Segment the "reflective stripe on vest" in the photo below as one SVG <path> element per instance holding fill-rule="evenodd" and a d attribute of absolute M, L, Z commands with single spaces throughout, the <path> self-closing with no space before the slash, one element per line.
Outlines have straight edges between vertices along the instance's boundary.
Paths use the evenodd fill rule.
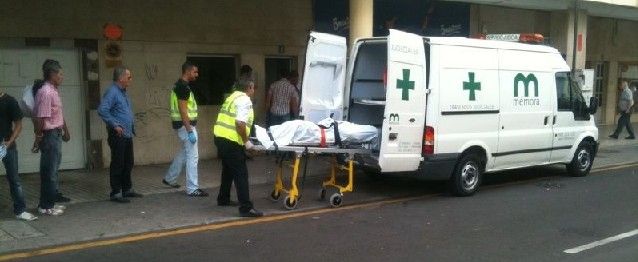
<path fill-rule="evenodd" d="M 170 112 L 171 120 L 174 121 L 182 121 L 180 112 L 179 111 L 178 99 L 176 94 L 173 90 L 171 93 L 170 102 Z M 190 96 L 189 97 L 187 106 L 188 112 L 188 116 L 190 120 L 197 120 L 198 116 L 197 108 L 197 104 L 195 100 L 193 92 L 190 92 Z"/>
<path fill-rule="evenodd" d="M 235 101 L 238 98 L 247 95 L 244 93 L 239 91 L 235 91 L 226 99 L 221 107 L 215 124 L 212 128 L 212 131 L 215 137 L 219 137 L 224 138 L 242 145 L 245 144 L 243 140 L 237 132 L 235 123 L 237 111 Z M 246 124 L 246 135 L 250 134 L 251 129 L 254 119 L 254 112 L 252 107 L 249 112 L 248 122 Z"/>

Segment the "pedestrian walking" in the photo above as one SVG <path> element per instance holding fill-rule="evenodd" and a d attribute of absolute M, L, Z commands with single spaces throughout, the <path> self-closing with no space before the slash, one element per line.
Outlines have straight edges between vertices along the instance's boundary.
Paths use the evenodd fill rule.
<path fill-rule="evenodd" d="M 630 135 L 625 139 L 635 139 L 635 137 L 631 123 L 630 119 L 631 115 L 632 106 L 634 106 L 633 93 L 629 87 L 627 81 L 623 81 L 619 87 L 619 91 L 621 92 L 618 103 L 618 108 L 620 112 L 620 116 L 618 120 L 617 127 L 614 133 L 609 136 L 611 138 L 618 139 L 619 134 L 622 132 L 623 127 L 625 127 Z"/>
<path fill-rule="evenodd" d="M 133 145 L 133 138 L 135 134 L 134 117 L 131 102 L 127 92 L 132 80 L 132 75 L 129 69 L 123 66 L 117 66 L 113 72 L 113 83 L 105 93 L 98 108 L 98 113 L 105 123 L 108 135 L 108 143 L 111 151 L 110 176 L 110 183 L 111 189 L 110 196 L 110 200 L 119 203 L 130 203 L 129 198 L 136 197 L 142 197 L 143 195 L 135 192 L 132 186 L 131 173 L 134 162 Z"/>
<path fill-rule="evenodd" d="M 22 122 L 23 114 L 16 99 L 3 92 L 0 91 L 0 155 L 6 171 L 6 177 L 9 184 L 9 189 L 13 203 L 13 209 L 15 217 L 20 220 L 31 221 L 37 219 L 37 217 L 26 211 L 26 205 L 20 179 L 18 173 L 18 154 L 16 145 L 16 141 L 22 130 Z"/>
<path fill-rule="evenodd" d="M 268 110 L 268 126 L 279 125 L 292 119 L 292 117 L 298 115 L 298 97 L 296 88 L 291 84 L 287 77 L 289 76 L 288 71 L 282 71 L 280 74 L 281 79 L 273 83 L 272 83 L 268 91 L 266 102 L 266 106 Z"/>
<path fill-rule="evenodd" d="M 240 216 L 247 217 L 258 217 L 264 214 L 254 208 L 249 195 L 248 172 L 246 164 L 246 154 L 245 150 L 251 150 L 253 145 L 247 138 L 254 120 L 254 113 L 251 100 L 255 92 L 254 82 L 245 79 L 238 82 L 238 90 L 232 93 L 224 102 L 221 107 L 215 124 L 212 129 L 214 136 L 214 142 L 218 150 L 218 154 L 222 161 L 221 185 L 217 199 L 218 206 L 226 206 L 233 205 L 230 199 L 230 189 L 234 181 L 239 203 L 239 210 Z"/>
<path fill-rule="evenodd" d="M 43 74 L 43 80 L 36 82 L 33 87 L 34 97 L 34 115 L 33 119 L 35 132 L 34 150 L 41 152 L 40 165 L 40 176 L 41 180 L 40 199 L 38 210 L 41 214 L 57 216 L 63 214 L 65 206 L 55 205 L 55 202 L 65 201 L 58 189 L 58 173 L 62 156 L 61 151 L 62 141 L 67 142 L 71 139 L 63 114 L 63 107 L 59 92 L 59 88 L 63 81 L 63 73 L 62 68 L 58 61 L 47 59 L 43 64 L 42 68 Z"/>
<path fill-rule="evenodd" d="M 175 84 L 170 96 L 170 115 L 172 122 L 172 126 L 176 133 L 182 145 L 180 152 L 176 155 L 161 183 L 176 188 L 181 187 L 176 182 L 185 164 L 186 166 L 186 192 L 188 196 L 195 197 L 208 197 L 208 193 L 199 188 L 198 181 L 198 135 L 196 127 L 198 116 L 198 107 L 189 83 L 198 79 L 198 68 L 194 65 L 187 61 L 182 66 L 182 76 Z"/>

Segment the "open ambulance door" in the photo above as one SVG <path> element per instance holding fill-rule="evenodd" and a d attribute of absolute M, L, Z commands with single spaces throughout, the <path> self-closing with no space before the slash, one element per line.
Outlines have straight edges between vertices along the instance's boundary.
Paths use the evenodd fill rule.
<path fill-rule="evenodd" d="M 344 91 L 346 70 L 347 46 L 346 38 L 323 33 L 311 32 L 306 51 L 305 65 L 303 75 L 302 86 L 301 109 L 300 114 L 304 119 L 315 123 L 332 115 L 335 120 L 342 120 L 344 113 Z"/>
<path fill-rule="evenodd" d="M 426 58 L 423 38 L 417 35 L 396 30 L 391 30 L 387 41 L 388 47 L 386 101 L 382 130 L 379 163 L 382 172 L 396 172 L 417 170 L 422 158 L 422 150 L 426 103 Z"/>

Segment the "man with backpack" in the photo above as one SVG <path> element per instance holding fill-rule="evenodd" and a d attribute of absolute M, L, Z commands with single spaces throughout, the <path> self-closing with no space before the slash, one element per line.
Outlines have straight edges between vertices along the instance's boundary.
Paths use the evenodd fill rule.
<path fill-rule="evenodd" d="M 32 221 L 38 218 L 30 213 L 25 211 L 26 207 L 24 196 L 18 172 L 18 153 L 16 147 L 16 140 L 22 129 L 22 121 L 23 115 L 16 99 L 0 91 L 0 157 L 6 170 L 6 175 L 9 185 L 11 196 L 14 203 L 14 214 L 18 220 Z"/>

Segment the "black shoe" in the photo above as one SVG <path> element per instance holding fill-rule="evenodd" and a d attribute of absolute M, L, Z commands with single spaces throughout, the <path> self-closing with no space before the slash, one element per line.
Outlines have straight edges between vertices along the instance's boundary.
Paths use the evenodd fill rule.
<path fill-rule="evenodd" d="M 239 206 L 239 203 L 235 201 L 222 202 L 218 201 L 217 204 L 219 206 Z"/>
<path fill-rule="evenodd" d="M 118 203 L 130 203 L 130 200 L 120 196 L 111 196 L 110 199 L 110 201 Z"/>
<path fill-rule="evenodd" d="M 67 197 L 65 197 L 61 194 L 63 193 L 57 193 L 56 198 L 54 202 L 62 203 L 66 203 L 71 201 L 71 199 Z"/>
<path fill-rule="evenodd" d="M 163 184 L 172 188 L 179 188 L 180 186 L 180 185 L 176 183 L 174 184 L 169 183 L 169 182 L 164 179 L 162 181 Z"/>
<path fill-rule="evenodd" d="M 613 135 L 609 135 L 609 138 L 618 139 L 618 136 L 616 135 L 611 134 Z"/>
<path fill-rule="evenodd" d="M 263 213 L 262 212 L 257 210 L 253 208 L 252 207 L 249 211 L 245 212 L 240 212 L 240 216 L 243 217 L 262 217 L 263 215 Z"/>
<path fill-rule="evenodd" d="M 625 139 L 635 139 L 635 136 L 627 136 L 629 137 L 625 137 Z"/>
<path fill-rule="evenodd" d="M 143 195 L 135 192 L 134 191 L 131 191 L 123 193 L 123 196 L 127 198 L 132 198 L 130 197 L 139 198 L 143 197 Z"/>
<path fill-rule="evenodd" d="M 192 192 L 187 194 L 188 196 L 193 197 L 208 197 L 209 195 L 208 193 L 200 189 L 197 189 Z"/>

